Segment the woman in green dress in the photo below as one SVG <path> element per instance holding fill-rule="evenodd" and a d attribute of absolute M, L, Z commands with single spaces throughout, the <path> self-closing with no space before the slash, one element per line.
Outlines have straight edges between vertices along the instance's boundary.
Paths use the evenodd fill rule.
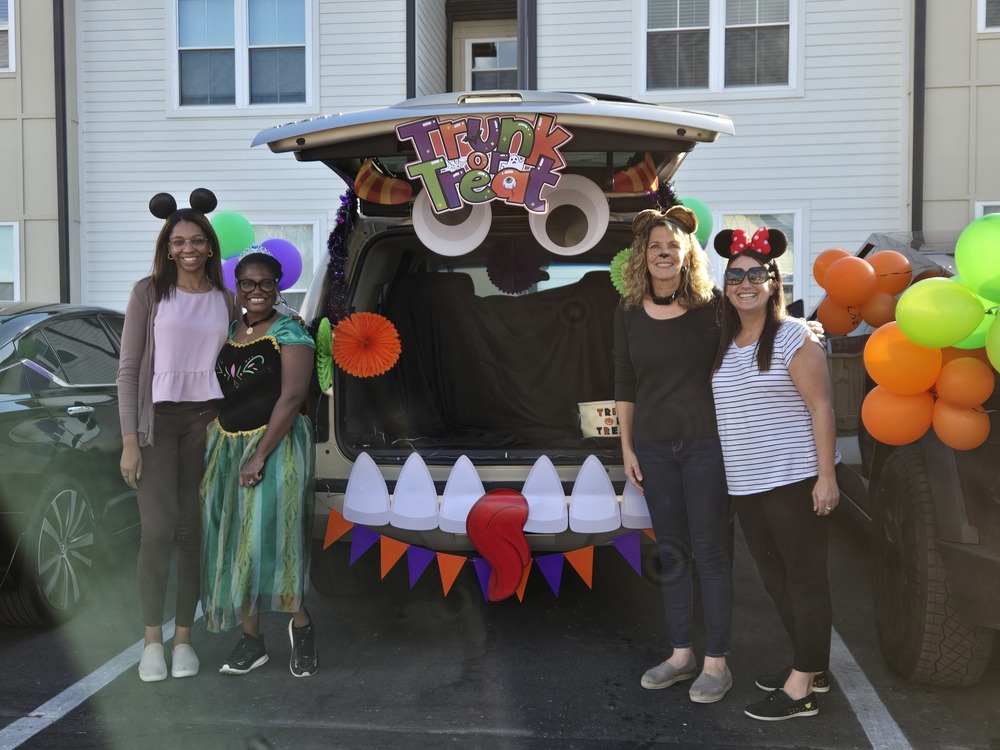
<path fill-rule="evenodd" d="M 205 472 L 202 487 L 203 517 L 203 567 L 202 604 L 209 632 L 217 632 L 241 625 L 243 634 L 220 673 L 245 674 L 267 662 L 268 658 L 260 628 L 260 612 L 292 613 L 287 629 L 291 645 L 290 671 L 297 677 L 311 676 L 318 669 L 313 626 L 303 602 L 308 577 L 314 471 L 314 444 L 310 421 L 300 413 L 313 371 L 315 343 L 300 323 L 277 312 L 278 285 L 282 275 L 280 263 L 268 253 L 256 251 L 242 256 L 235 270 L 239 301 L 246 311 L 242 320 L 233 323 L 215 369 L 224 395 L 218 418 L 208 428 Z"/>

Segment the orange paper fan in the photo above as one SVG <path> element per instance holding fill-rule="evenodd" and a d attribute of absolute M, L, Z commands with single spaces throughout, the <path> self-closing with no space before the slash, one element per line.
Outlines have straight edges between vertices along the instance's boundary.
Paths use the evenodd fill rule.
<path fill-rule="evenodd" d="M 383 374 L 391 368 L 399 358 L 401 346 L 398 334 L 393 324 L 383 316 L 374 313 L 358 312 L 344 319 L 337 324 L 333 332 L 333 358 L 337 365 L 346 372 L 357 377 L 370 377 Z"/>

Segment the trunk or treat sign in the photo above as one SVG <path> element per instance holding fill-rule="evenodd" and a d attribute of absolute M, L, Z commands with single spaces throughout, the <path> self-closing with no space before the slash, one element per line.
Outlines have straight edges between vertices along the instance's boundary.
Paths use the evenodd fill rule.
<path fill-rule="evenodd" d="M 442 120 L 434 117 L 413 121 L 397 126 L 396 133 L 401 142 L 410 141 L 418 158 L 405 166 L 408 178 L 421 180 L 435 214 L 458 210 L 465 204 L 481 204 L 496 200 L 523 207 L 534 213 L 545 213 L 547 205 L 542 193 L 546 186 L 555 187 L 561 179 L 560 170 L 566 165 L 559 149 L 572 139 L 572 134 L 557 123 L 554 115 L 537 114 L 532 117 L 504 115 Z"/>

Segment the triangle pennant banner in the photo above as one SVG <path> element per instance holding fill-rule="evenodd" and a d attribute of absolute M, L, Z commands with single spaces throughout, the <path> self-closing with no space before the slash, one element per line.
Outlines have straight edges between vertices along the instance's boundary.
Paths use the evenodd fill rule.
<path fill-rule="evenodd" d="M 384 579 L 387 574 L 395 565 L 402 556 L 406 552 L 410 545 L 382 535 L 380 544 L 381 568 L 381 578 Z"/>
<path fill-rule="evenodd" d="M 652 528 L 646 528 L 642 530 L 648 537 L 654 541 L 656 541 L 655 533 L 654 532 Z"/>
<path fill-rule="evenodd" d="M 558 599 L 564 560 L 564 555 L 561 553 L 555 553 L 534 558 L 534 562 L 536 563 L 554 594 Z"/>
<path fill-rule="evenodd" d="M 435 558 L 435 552 L 419 547 L 411 546 L 406 550 L 409 572 L 410 589 L 412 589 L 424 572 L 428 566 Z"/>
<path fill-rule="evenodd" d="M 524 593 L 532 565 L 532 560 L 530 557 L 527 564 L 524 568 L 523 575 L 520 583 L 516 590 L 517 596 L 520 602 L 523 602 Z"/>
<path fill-rule="evenodd" d="M 364 526 L 356 525 L 352 528 L 351 549 L 349 562 L 352 566 L 355 561 L 379 540 L 380 535 Z"/>
<path fill-rule="evenodd" d="M 354 526 L 353 522 L 347 521 L 341 513 L 335 509 L 331 509 L 329 513 L 325 535 L 323 548 L 325 549 L 342 537 Z"/>
<path fill-rule="evenodd" d="M 592 545 L 581 549 L 568 552 L 565 553 L 565 558 L 572 566 L 584 581 L 589 588 L 593 587 L 592 579 L 593 573 L 593 559 L 594 549 Z"/>
<path fill-rule="evenodd" d="M 458 575 L 467 560 L 465 556 L 442 553 L 437 553 L 438 567 L 444 593 L 446 597 Z"/>
<path fill-rule="evenodd" d="M 639 531 L 635 531 L 618 537 L 612 540 L 612 544 L 635 571 L 638 575 L 642 574 L 641 564 Z"/>
<path fill-rule="evenodd" d="M 481 558 L 473 558 L 473 565 L 480 583 L 484 598 L 488 603 L 488 584 L 490 575 L 492 571 L 491 567 L 485 559 Z"/>

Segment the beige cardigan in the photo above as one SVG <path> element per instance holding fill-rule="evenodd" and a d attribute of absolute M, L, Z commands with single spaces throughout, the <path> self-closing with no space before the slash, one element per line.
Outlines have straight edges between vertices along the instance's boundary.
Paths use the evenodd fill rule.
<path fill-rule="evenodd" d="M 136 434 L 140 446 L 152 445 L 154 430 L 154 408 L 152 393 L 154 343 L 153 326 L 157 310 L 157 305 L 152 277 L 145 277 L 134 285 L 126 310 L 117 380 L 120 422 L 122 435 Z M 227 289 L 223 289 L 230 312 L 230 322 L 239 319 L 242 312 L 234 294 Z"/>

